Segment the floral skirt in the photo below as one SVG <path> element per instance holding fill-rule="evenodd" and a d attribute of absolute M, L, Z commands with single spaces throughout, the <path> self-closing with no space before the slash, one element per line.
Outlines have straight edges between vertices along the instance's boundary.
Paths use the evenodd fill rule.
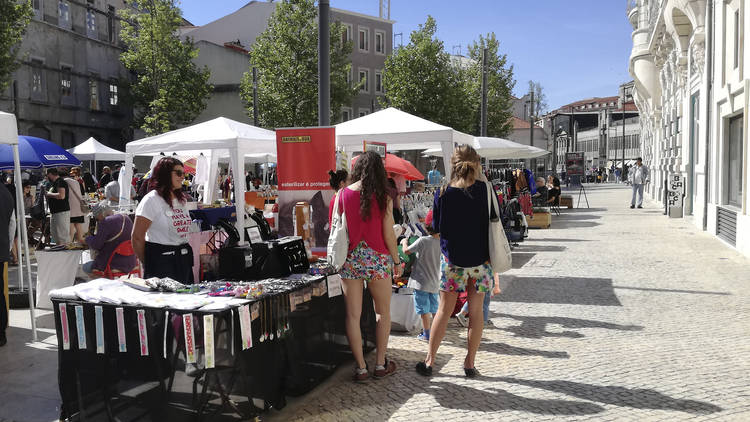
<path fill-rule="evenodd" d="M 461 267 L 453 264 L 447 261 L 444 255 L 441 254 L 441 277 L 440 290 L 450 292 L 465 292 L 468 284 L 473 281 L 477 292 L 482 292 L 487 293 L 491 292 L 493 285 L 493 272 L 490 263 L 486 262 L 482 265 L 471 267 Z"/>
<path fill-rule="evenodd" d="M 348 253 L 347 258 L 340 272 L 341 277 L 345 279 L 363 279 L 368 282 L 372 280 L 381 279 L 391 279 L 392 275 L 392 258 L 388 255 L 381 254 L 371 248 L 362 240 L 353 250 Z"/>

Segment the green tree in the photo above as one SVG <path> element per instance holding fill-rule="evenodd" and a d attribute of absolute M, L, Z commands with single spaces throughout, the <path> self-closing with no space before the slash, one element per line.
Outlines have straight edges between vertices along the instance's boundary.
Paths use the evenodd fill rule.
<path fill-rule="evenodd" d="M 258 36 L 250 52 L 250 68 L 257 67 L 258 79 L 257 95 L 259 126 L 266 127 L 314 126 L 318 124 L 318 27 L 317 10 L 313 0 L 284 0 L 278 4 L 268 23 L 266 30 Z M 339 22 L 330 25 L 330 56 L 331 120 L 335 121 L 342 106 L 349 104 L 361 85 L 350 83 L 351 66 L 349 55 L 352 51 L 352 41 L 343 42 L 344 28 Z M 240 96 L 247 105 L 248 115 L 253 116 L 253 93 L 252 70 L 245 73 L 241 85 Z"/>
<path fill-rule="evenodd" d="M 394 107 L 434 122 L 449 126 L 462 131 L 473 131 L 477 125 L 472 122 L 472 117 L 478 113 L 479 105 L 479 97 L 474 102 L 470 96 L 474 90 L 469 78 L 470 71 L 460 62 L 452 61 L 450 55 L 444 51 L 444 43 L 435 36 L 437 28 L 436 21 L 432 16 L 428 16 L 426 22 L 410 34 L 410 42 L 396 51 L 386 59 L 383 79 L 386 95 L 383 104 Z"/>
<path fill-rule="evenodd" d="M 489 33 L 485 36 L 480 35 L 479 39 L 468 46 L 469 56 L 473 61 L 467 75 L 471 81 L 466 83 L 471 85 L 471 97 L 481 101 L 481 69 L 483 48 L 488 47 L 488 72 L 487 76 L 488 94 L 487 121 L 487 135 L 493 137 L 503 137 L 508 135 L 512 129 L 511 115 L 512 95 L 512 90 L 515 85 L 513 77 L 513 66 L 507 64 L 507 55 L 499 53 L 499 42 L 494 33 Z M 481 117 L 477 113 L 473 120 L 478 123 Z"/>
<path fill-rule="evenodd" d="M 125 98 L 134 108 L 134 127 L 139 128 L 150 134 L 158 134 L 174 129 L 179 125 L 191 123 L 205 107 L 213 87 L 208 82 L 210 72 L 207 68 L 199 69 L 192 60 L 199 54 L 190 38 L 183 41 L 176 34 L 181 21 L 181 12 L 174 0 L 133 0 L 130 9 L 121 10 L 122 24 L 121 36 L 128 49 L 119 56 L 125 67 L 135 74 L 135 80 L 128 85 Z"/>
<path fill-rule="evenodd" d="M 30 2 L 25 1 L 21 2 L 14 0 L 0 0 L 0 93 L 4 91 L 9 84 L 11 75 L 18 66 L 17 58 L 21 41 L 25 33 L 28 24 L 33 14 Z"/>

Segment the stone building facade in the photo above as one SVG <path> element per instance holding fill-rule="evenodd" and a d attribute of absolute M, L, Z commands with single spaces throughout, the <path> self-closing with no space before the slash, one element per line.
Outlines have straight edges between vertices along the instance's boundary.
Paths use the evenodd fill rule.
<path fill-rule="evenodd" d="M 124 47 L 119 39 L 120 26 L 117 11 L 127 6 L 125 0 L 31 0 L 34 14 L 20 48 L 20 67 L 14 72 L 10 86 L 0 94 L 0 110 L 16 114 L 20 133 L 50 140 L 66 148 L 70 148 L 92 136 L 104 144 L 123 150 L 126 142 L 133 138 L 129 128 L 132 118 L 130 110 L 121 106 L 123 81 L 127 81 L 129 74 L 118 58 Z"/>
<path fill-rule="evenodd" d="M 654 199 L 666 203 L 670 216 L 688 218 L 697 226 L 717 236 L 731 246 L 750 256 L 750 216 L 748 212 L 748 119 L 750 80 L 744 66 L 750 59 L 750 46 L 744 42 L 745 29 L 750 27 L 750 0 L 629 0 L 627 12 L 633 31 L 633 47 L 630 59 L 630 72 L 635 80 L 635 101 L 642 115 L 643 155 L 652 171 L 652 182 L 647 190 Z"/>

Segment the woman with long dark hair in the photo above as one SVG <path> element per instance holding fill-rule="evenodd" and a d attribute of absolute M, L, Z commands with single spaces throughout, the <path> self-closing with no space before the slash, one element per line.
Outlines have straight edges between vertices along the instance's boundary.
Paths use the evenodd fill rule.
<path fill-rule="evenodd" d="M 378 379 L 392 374 L 396 369 L 396 364 L 385 356 L 391 327 L 390 310 L 392 276 L 401 274 L 401 266 L 393 226 L 392 203 L 386 192 L 386 174 L 382 159 L 376 152 L 366 152 L 358 158 L 353 171 L 350 185 L 342 189 L 339 195 L 339 213 L 343 209 L 346 215 L 349 249 L 346 260 L 340 272 L 342 279 L 347 313 L 346 318 L 346 330 L 349 344 L 357 365 L 354 376 L 354 381 L 365 381 L 370 375 L 364 358 L 360 325 L 363 291 L 365 280 L 374 302 L 376 317 L 376 364 L 373 376 Z"/>
<path fill-rule="evenodd" d="M 489 260 L 489 220 L 497 211 L 490 214 L 488 207 L 488 191 L 485 178 L 481 170 L 480 157 L 474 149 L 466 144 L 455 148 L 451 161 L 452 165 L 450 183 L 436 192 L 433 207 L 433 229 L 440 234 L 441 254 L 440 298 L 438 311 L 433 321 L 429 343 L 429 350 L 426 358 L 415 366 L 419 375 L 432 376 L 432 367 L 459 293 L 466 292 L 469 306 L 469 314 L 473 316 L 482 315 L 482 310 L 484 295 L 491 292 L 493 284 L 493 273 Z M 474 360 L 482 337 L 483 319 L 478 317 L 471 317 L 469 322 L 467 354 L 463 364 L 466 377 L 475 377 L 479 374 L 474 365 Z"/>
<path fill-rule="evenodd" d="M 136 254 L 142 263 L 145 277 L 168 277 L 184 283 L 193 283 L 193 252 L 188 242 L 188 234 L 192 219 L 185 207 L 187 199 L 182 189 L 182 184 L 185 176 L 182 162 L 174 157 L 166 157 L 159 160 L 154 169 L 150 181 L 152 189 L 137 206 L 132 236 L 132 243 Z"/>

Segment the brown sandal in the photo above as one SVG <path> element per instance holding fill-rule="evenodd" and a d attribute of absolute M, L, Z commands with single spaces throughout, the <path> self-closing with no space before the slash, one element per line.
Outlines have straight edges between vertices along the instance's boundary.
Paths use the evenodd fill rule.
<path fill-rule="evenodd" d="M 380 379 L 386 377 L 394 373 L 396 370 L 397 365 L 392 361 L 386 357 L 384 364 L 384 369 L 376 369 L 373 374 L 373 378 Z"/>
<path fill-rule="evenodd" d="M 362 368 L 356 368 L 355 366 L 355 369 L 353 377 L 353 381 L 356 382 L 363 382 L 367 380 L 370 376 L 369 370 L 366 366 L 365 368 L 365 372 L 361 372 L 358 370 Z"/>

